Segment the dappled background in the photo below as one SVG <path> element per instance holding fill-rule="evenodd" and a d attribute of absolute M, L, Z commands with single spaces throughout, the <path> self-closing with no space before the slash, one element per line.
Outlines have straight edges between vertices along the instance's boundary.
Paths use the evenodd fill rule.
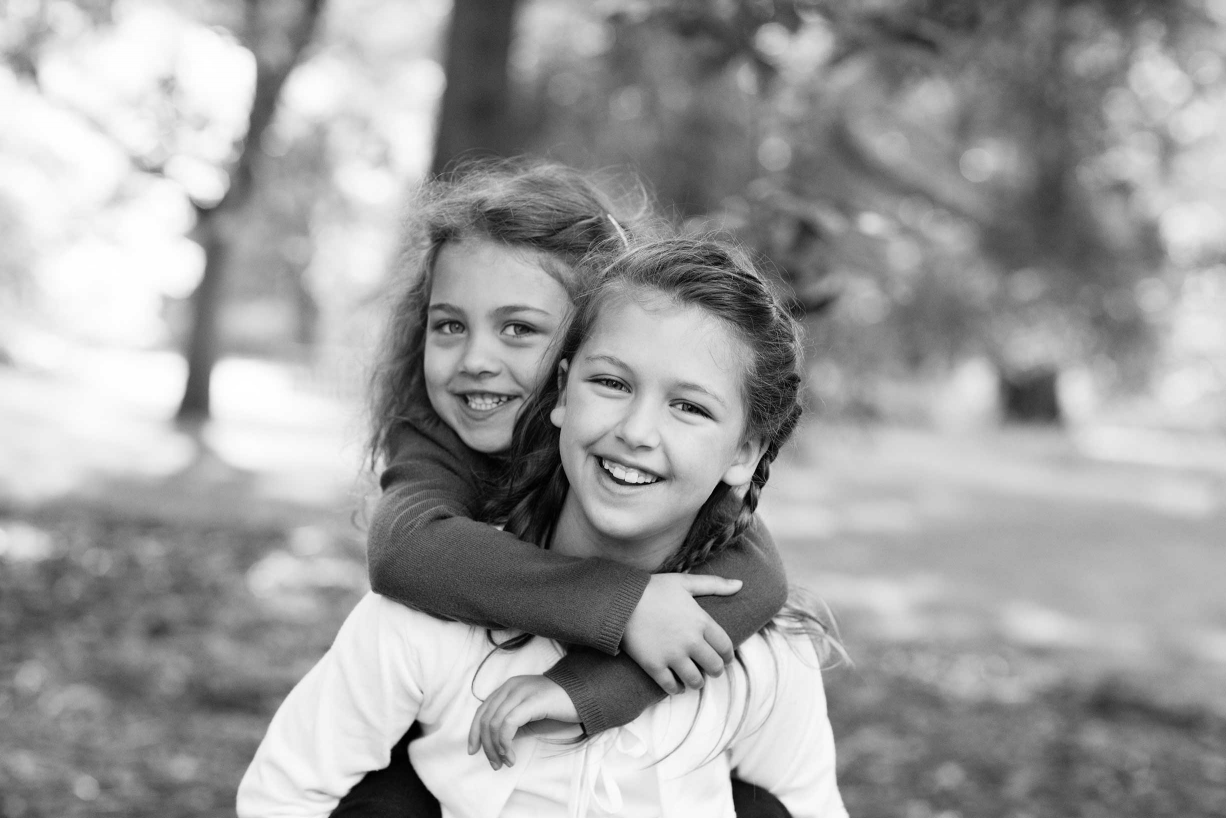
<path fill-rule="evenodd" d="M 615 194 L 644 183 L 663 212 L 687 230 L 725 230 L 752 246 L 787 290 L 808 328 L 808 419 L 765 492 L 762 509 L 795 578 L 833 606 L 855 665 L 828 674 L 843 794 L 853 816 L 1205 816 L 1226 814 L 1226 8 L 1223 0 L 876 0 L 858 3 L 783 0 L 10 0 L 0 6 L 0 816 L 222 815 L 274 707 L 323 650 L 366 583 L 362 519 L 374 482 L 363 470 L 363 376 L 396 252 L 401 210 L 415 184 L 462 156 L 531 152 L 597 171 Z"/>

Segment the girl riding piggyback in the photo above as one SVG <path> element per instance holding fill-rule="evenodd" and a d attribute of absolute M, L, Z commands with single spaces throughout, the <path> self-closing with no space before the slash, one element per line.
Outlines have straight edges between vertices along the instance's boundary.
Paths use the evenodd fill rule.
<path fill-rule="evenodd" d="M 756 814 L 737 801 L 731 775 L 778 796 L 777 808 L 798 818 L 846 818 L 836 784 L 834 744 L 822 690 L 819 657 L 836 645 L 813 612 L 792 605 L 738 649 L 736 666 L 704 687 L 653 704 L 629 722 L 595 736 L 562 722 L 574 720 L 549 692 L 548 674 L 568 652 L 566 645 L 511 628 L 482 628 L 433 618 L 371 593 L 356 606 L 331 648 L 282 704 L 239 789 L 239 815 L 325 816 L 365 772 L 387 764 L 390 744 L 414 721 L 421 725 L 407 752 L 445 816 L 720 816 Z M 506 488 L 483 507 L 482 519 L 504 523 L 506 532 L 559 559 L 600 560 L 651 574 L 689 571 L 740 547 L 773 460 L 799 420 L 800 364 L 797 328 L 763 278 L 739 252 L 713 242 L 669 239 L 637 245 L 604 261 L 578 301 L 547 376 L 521 411 L 507 465 Z M 497 760 L 492 766 L 473 754 L 478 744 Z"/>
<path fill-rule="evenodd" d="M 680 571 L 661 573 L 607 558 L 566 556 L 558 548 L 544 549 L 475 519 L 490 493 L 506 483 L 513 426 L 525 402 L 547 374 L 553 338 L 567 325 L 576 295 L 586 287 L 578 262 L 599 247 L 621 247 L 650 229 L 646 219 L 626 212 L 578 171 L 553 164 L 516 162 L 473 166 L 452 179 L 426 185 L 415 203 L 404 262 L 405 280 L 394 300 L 381 355 L 373 379 L 371 461 L 383 467 L 380 498 L 370 521 L 368 551 L 371 587 L 377 594 L 434 616 L 489 628 L 511 628 L 566 643 L 571 649 L 544 674 L 588 736 L 629 722 L 664 695 L 702 687 L 706 676 L 720 676 L 739 644 L 770 621 L 786 599 L 787 583 L 775 544 L 748 511 L 739 536 L 724 549 Z M 416 780 L 399 746 L 387 775 L 367 776 L 360 815 L 376 815 L 380 804 L 410 803 L 415 795 L 395 794 Z M 619 479 L 632 483 L 641 476 L 624 470 Z M 505 762 L 486 746 L 494 766 Z"/>

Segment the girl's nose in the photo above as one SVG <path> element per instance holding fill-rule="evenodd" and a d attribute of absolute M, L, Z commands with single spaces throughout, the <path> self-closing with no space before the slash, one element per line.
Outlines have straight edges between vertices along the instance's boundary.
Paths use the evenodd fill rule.
<path fill-rule="evenodd" d="M 464 374 L 471 376 L 485 376 L 497 373 L 501 367 L 501 363 L 490 341 L 480 334 L 474 334 L 470 338 L 464 349 L 459 365 L 460 371 Z"/>
<path fill-rule="evenodd" d="M 626 412 L 617 428 L 617 436 L 631 448 L 652 448 L 660 444 L 658 416 L 653 407 L 641 400 L 633 400 L 627 408 Z"/>

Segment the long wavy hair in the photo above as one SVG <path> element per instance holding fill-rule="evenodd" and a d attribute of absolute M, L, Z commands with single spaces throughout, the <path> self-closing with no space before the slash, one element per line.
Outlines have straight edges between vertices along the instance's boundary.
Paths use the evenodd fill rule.
<path fill-rule="evenodd" d="M 641 185 L 631 185 L 616 199 L 583 172 L 562 165 L 522 159 L 469 162 L 422 186 L 411 203 L 390 297 L 388 317 L 370 380 L 368 457 L 372 470 L 393 459 L 399 427 L 415 412 L 429 408 L 424 384 L 423 359 L 429 302 L 438 254 L 445 244 L 479 237 L 534 254 L 544 271 L 560 282 L 573 297 L 579 288 L 576 269 L 583 256 L 607 243 L 623 246 L 631 236 L 649 228 L 647 198 Z"/>

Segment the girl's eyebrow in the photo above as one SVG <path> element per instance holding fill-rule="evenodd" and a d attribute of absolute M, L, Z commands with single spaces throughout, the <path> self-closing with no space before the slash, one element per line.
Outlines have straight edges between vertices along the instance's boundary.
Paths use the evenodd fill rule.
<path fill-rule="evenodd" d="M 676 388 L 683 390 L 697 392 L 711 399 L 725 409 L 729 409 L 727 403 L 712 391 L 700 384 L 688 381 L 680 381 L 675 384 Z M 605 354 L 584 355 L 584 362 L 603 362 L 625 370 L 631 369 L 625 362 L 614 356 Z"/>
<path fill-rule="evenodd" d="M 531 305 L 513 304 L 499 307 L 492 311 L 494 316 L 501 316 L 526 312 L 531 312 L 546 315 L 553 315 L 548 311 Z"/>
<path fill-rule="evenodd" d="M 629 369 L 628 365 L 620 359 L 614 356 L 606 354 L 590 354 L 583 357 L 586 362 L 603 362 L 622 369 Z"/>
<path fill-rule="evenodd" d="M 683 381 L 676 384 L 677 387 L 683 390 L 694 391 L 699 393 L 718 403 L 724 410 L 728 408 L 724 400 L 708 389 L 697 383 Z"/>
<path fill-rule="evenodd" d="M 553 314 L 549 311 L 529 305 L 514 304 L 501 306 L 492 311 L 492 316 L 499 317 L 526 312 L 530 312 L 548 316 Z M 451 313 L 460 314 L 464 312 L 460 307 L 444 302 L 429 304 L 428 310 L 433 311 L 437 310 Z"/>

